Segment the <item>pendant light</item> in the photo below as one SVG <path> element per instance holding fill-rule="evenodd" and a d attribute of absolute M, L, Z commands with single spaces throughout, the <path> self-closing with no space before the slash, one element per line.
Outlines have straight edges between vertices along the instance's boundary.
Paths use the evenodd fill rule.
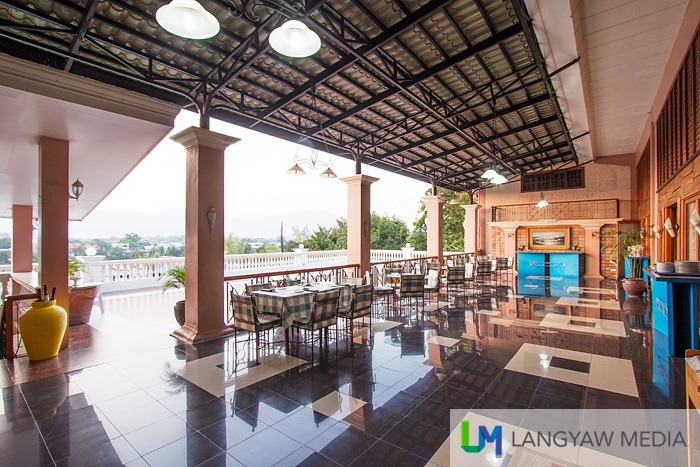
<path fill-rule="evenodd" d="M 306 173 L 305 172 L 298 164 L 294 164 L 288 171 L 287 169 L 287 173 L 295 175 L 303 175 Z"/>
<path fill-rule="evenodd" d="M 509 180 L 505 177 L 497 173 L 493 178 L 491 178 L 490 182 L 493 184 L 499 185 L 507 182 Z"/>
<path fill-rule="evenodd" d="M 189 39 L 206 39 L 212 37 L 218 33 L 220 28 L 219 23 L 215 17 L 201 6 L 196 0 L 172 0 L 170 3 L 159 8 L 156 12 L 156 18 L 158 23 L 167 31 L 178 36 Z"/>
<path fill-rule="evenodd" d="M 480 177 L 490 180 L 499 175 L 494 169 L 490 168 L 489 169 L 485 171 L 483 175 Z"/>
<path fill-rule="evenodd" d="M 310 30 L 303 22 L 296 20 L 289 20 L 282 25 L 271 32 L 269 36 L 269 41 L 270 45 L 276 52 L 289 57 L 298 58 L 307 57 L 314 54 L 320 49 L 321 41 L 319 37 L 315 32 Z"/>
<path fill-rule="evenodd" d="M 320 174 L 321 177 L 326 178 L 337 178 L 336 174 L 334 173 L 330 167 L 328 168 Z"/>
<path fill-rule="evenodd" d="M 537 208 L 543 208 L 549 205 L 549 204 L 544 198 L 544 196 L 542 192 L 541 193 L 541 198 L 540 200 L 536 205 Z"/>

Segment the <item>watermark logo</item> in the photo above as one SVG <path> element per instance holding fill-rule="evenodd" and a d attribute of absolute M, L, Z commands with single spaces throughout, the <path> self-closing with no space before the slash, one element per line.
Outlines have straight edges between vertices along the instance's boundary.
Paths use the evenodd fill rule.
<path fill-rule="evenodd" d="M 502 449 L 502 425 L 495 425 L 495 427 L 490 433 L 485 425 L 479 425 L 479 440 L 478 445 L 471 446 L 469 441 L 470 437 L 469 421 L 463 420 L 461 423 L 461 446 L 464 451 L 468 453 L 478 453 L 482 451 L 487 443 L 495 443 L 495 454 L 496 458 L 500 458 L 503 456 Z"/>

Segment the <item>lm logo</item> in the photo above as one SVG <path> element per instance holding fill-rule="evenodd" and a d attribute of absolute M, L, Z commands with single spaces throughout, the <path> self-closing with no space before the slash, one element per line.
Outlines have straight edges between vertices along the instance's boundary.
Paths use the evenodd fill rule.
<path fill-rule="evenodd" d="M 497 458 L 501 458 L 503 456 L 502 449 L 502 426 L 496 425 L 490 434 L 484 425 L 479 426 L 479 441 L 478 445 L 473 446 L 469 444 L 469 421 L 461 421 L 461 446 L 464 451 L 468 453 L 477 453 L 482 451 L 487 443 L 495 443 L 495 454 Z"/>

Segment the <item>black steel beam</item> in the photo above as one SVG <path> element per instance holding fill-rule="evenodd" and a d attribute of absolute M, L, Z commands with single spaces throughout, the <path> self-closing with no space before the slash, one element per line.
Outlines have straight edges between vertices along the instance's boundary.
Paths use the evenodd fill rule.
<path fill-rule="evenodd" d="M 68 50 L 72 54 L 77 53 L 88 29 L 90 23 L 96 11 L 99 1 L 100 0 L 89 0 L 85 7 L 75 35 Z M 70 71 L 73 63 L 72 59 L 68 58 L 64 67 L 64 71 Z"/>
<path fill-rule="evenodd" d="M 384 44 L 413 26 L 416 22 L 420 21 L 431 14 L 445 4 L 449 3 L 452 0 L 431 0 L 431 1 L 397 23 L 374 38 L 366 45 L 361 47 L 356 51 L 356 55 L 349 54 L 342 58 L 337 62 L 329 66 L 322 72 L 298 87 L 267 109 L 261 114 L 261 118 L 266 118 L 284 107 L 320 83 L 336 75 L 359 59 L 358 55 L 365 55 Z"/>

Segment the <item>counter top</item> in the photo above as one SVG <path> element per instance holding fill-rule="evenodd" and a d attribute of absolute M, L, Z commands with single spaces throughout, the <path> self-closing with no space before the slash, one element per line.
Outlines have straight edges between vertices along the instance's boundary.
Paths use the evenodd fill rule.
<path fill-rule="evenodd" d="M 548 254 L 585 254 L 585 252 L 569 250 L 526 250 L 522 251 L 517 251 L 517 253 L 531 253 L 535 254 L 539 253 Z"/>

